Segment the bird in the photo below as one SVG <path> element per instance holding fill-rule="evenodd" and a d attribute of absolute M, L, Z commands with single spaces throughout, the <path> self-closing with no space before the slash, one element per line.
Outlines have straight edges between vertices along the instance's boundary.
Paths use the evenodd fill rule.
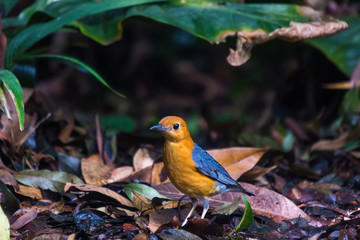
<path fill-rule="evenodd" d="M 208 198 L 215 195 L 226 192 L 241 192 L 252 197 L 255 195 L 245 189 L 235 180 L 234 180 L 221 164 L 216 161 L 212 156 L 193 141 L 191 137 L 186 123 L 181 117 L 175 116 L 168 116 L 161 119 L 159 124 L 151 127 L 150 130 L 155 130 L 160 132 L 165 139 L 162 156 L 167 174 L 170 180 L 175 186 L 179 190 L 191 199 L 192 204 L 192 208 L 185 219 L 181 226 L 186 225 L 188 219 L 193 213 L 198 204 L 198 199 L 203 199 L 203 210 L 200 219 L 204 218 L 209 208 L 209 202 Z"/>

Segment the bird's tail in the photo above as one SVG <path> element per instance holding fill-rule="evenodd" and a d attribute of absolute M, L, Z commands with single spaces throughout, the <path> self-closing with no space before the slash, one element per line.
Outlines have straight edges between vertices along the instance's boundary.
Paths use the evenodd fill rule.
<path fill-rule="evenodd" d="M 236 192 L 241 192 L 249 196 L 254 196 L 256 195 L 251 192 L 245 189 L 239 184 L 235 186 L 234 185 L 233 189 L 230 190 Z"/>

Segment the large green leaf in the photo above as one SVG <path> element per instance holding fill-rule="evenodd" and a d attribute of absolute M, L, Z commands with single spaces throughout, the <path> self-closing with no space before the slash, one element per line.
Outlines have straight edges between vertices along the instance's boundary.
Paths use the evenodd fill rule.
<path fill-rule="evenodd" d="M 208 4 L 194 3 L 186 4 L 175 3 L 171 4 L 142 5 L 131 8 L 127 13 L 127 17 L 136 15 L 151 18 L 157 21 L 175 26 L 185 30 L 201 38 L 214 42 L 219 41 L 223 34 L 231 31 L 254 30 L 261 29 L 268 33 L 273 31 L 278 28 L 289 26 L 290 21 L 305 22 L 309 19 L 301 14 L 298 5 L 278 4 Z"/>
<path fill-rule="evenodd" d="M 57 171 L 41 170 L 37 171 L 33 170 L 23 170 L 14 175 L 15 179 L 25 185 L 46 190 L 48 189 L 55 192 L 60 192 L 64 191 L 64 185 L 68 182 L 79 184 L 83 184 L 83 181 L 76 176 L 72 174 L 64 172 Z"/>
<path fill-rule="evenodd" d="M 307 40 L 306 42 L 312 45 L 322 51 L 340 70 L 350 77 L 357 65 L 360 61 L 360 16 L 355 17 L 350 17 L 343 19 L 349 24 L 349 28 L 345 31 L 341 32 L 330 37 L 314 39 Z"/>
<path fill-rule="evenodd" d="M 40 40 L 52 33 L 58 30 L 64 26 L 77 20 L 87 16 L 95 14 L 114 9 L 127 7 L 145 3 L 158 2 L 162 0 L 124 0 L 120 1 L 108 0 L 102 0 L 104 1 L 88 2 L 80 4 L 63 14 L 48 22 L 43 23 L 39 23 L 28 27 L 19 33 L 12 39 L 8 45 L 6 53 L 5 62 L 5 68 L 11 68 L 14 63 L 20 55 Z"/>
<path fill-rule="evenodd" d="M 309 19 L 303 15 L 297 5 L 279 4 L 218 4 L 213 1 L 187 1 L 184 4 L 179 1 L 172 1 L 169 3 L 159 3 L 143 5 L 139 5 L 128 9 L 118 9 L 87 17 L 73 24 L 80 29 L 83 34 L 103 44 L 108 44 L 117 40 L 121 37 L 122 29 L 121 24 L 124 19 L 134 16 L 143 16 L 163 23 L 172 25 L 182 29 L 211 42 L 219 41 L 223 33 L 232 31 L 253 30 L 261 29 L 268 33 L 273 31 L 278 28 L 289 26 L 290 21 L 305 22 Z M 55 9 L 58 11 L 64 11 L 64 3 L 60 4 L 54 3 L 46 8 L 46 13 L 52 15 L 56 13 Z"/>
<path fill-rule="evenodd" d="M 11 72 L 7 70 L 1 69 L 0 72 L 0 80 L 3 84 L 10 94 L 11 97 L 15 104 L 19 120 L 19 126 L 22 131 L 24 127 L 25 116 L 24 109 L 23 93 L 21 87 L 21 86 L 15 75 Z M 4 106 L 5 108 L 8 106 Z M 0 94 L 1 95 L 3 96 L 3 94 Z M 0 92 L 3 93 L 3 91 Z"/>
<path fill-rule="evenodd" d="M 116 94 L 121 97 L 125 97 L 124 95 L 118 92 L 111 87 L 95 70 L 86 64 L 79 60 L 72 57 L 60 55 L 48 54 L 44 54 L 40 55 L 36 55 L 31 57 L 40 58 L 46 58 L 55 59 L 60 61 L 66 64 L 75 65 L 76 67 L 80 67 L 93 76 L 104 85 L 109 89 Z"/>

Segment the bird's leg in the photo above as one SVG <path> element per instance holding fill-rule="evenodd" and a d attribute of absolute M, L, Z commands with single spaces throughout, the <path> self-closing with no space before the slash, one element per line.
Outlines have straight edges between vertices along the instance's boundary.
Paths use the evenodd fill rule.
<path fill-rule="evenodd" d="M 203 198 L 203 211 L 201 217 L 201 219 L 205 219 L 204 218 L 209 208 L 209 200 L 207 198 Z"/>
<path fill-rule="evenodd" d="M 185 219 L 181 226 L 184 227 L 182 226 L 186 225 L 187 222 L 189 217 L 190 217 L 197 206 L 197 199 L 195 198 L 191 198 L 192 204 L 192 208 Z"/>
<path fill-rule="evenodd" d="M 180 205 L 182 201 L 186 196 L 187 195 L 183 195 L 178 201 L 178 204 L 177 208 L 179 216 L 179 221 L 183 220 L 181 218 Z"/>

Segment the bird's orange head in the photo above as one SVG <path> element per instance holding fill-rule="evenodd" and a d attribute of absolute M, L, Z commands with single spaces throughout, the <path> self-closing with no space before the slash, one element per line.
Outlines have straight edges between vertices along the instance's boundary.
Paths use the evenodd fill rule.
<path fill-rule="evenodd" d="M 181 118 L 176 116 L 167 116 L 160 120 L 159 124 L 154 126 L 149 129 L 152 130 L 156 130 L 161 132 L 165 139 L 166 140 L 172 142 L 179 142 L 179 141 L 191 139 L 190 134 L 185 121 Z"/>

